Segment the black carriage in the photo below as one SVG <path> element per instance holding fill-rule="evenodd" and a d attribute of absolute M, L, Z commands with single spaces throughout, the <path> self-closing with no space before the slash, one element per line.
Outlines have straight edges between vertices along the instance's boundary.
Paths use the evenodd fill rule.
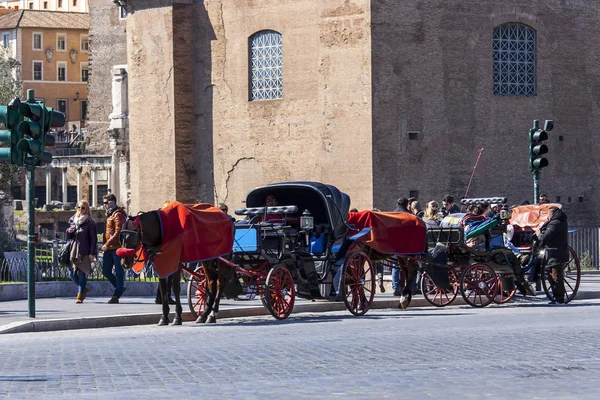
<path fill-rule="evenodd" d="M 237 270 L 237 281 L 243 281 L 243 294 L 259 296 L 267 309 L 276 319 L 286 319 L 292 312 L 296 296 L 306 299 L 323 299 L 344 302 L 348 310 L 355 315 L 365 314 L 371 306 L 375 291 L 375 274 L 369 257 L 361 250 L 351 251 L 353 242 L 369 230 L 364 230 L 353 236 L 349 236 L 349 228 L 346 221 L 350 204 L 350 197 L 333 186 L 314 182 L 287 182 L 258 187 L 248 193 L 244 208 L 235 209 L 235 214 L 246 218 L 235 224 L 234 244 L 229 264 Z M 202 303 L 202 282 L 192 282 L 192 294 L 187 295 L 192 309 Z M 265 206 L 266 196 L 275 196 L 279 205 Z"/>

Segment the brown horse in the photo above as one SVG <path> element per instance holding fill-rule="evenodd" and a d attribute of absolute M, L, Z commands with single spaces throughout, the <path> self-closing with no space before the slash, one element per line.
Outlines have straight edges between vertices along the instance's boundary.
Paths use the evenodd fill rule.
<path fill-rule="evenodd" d="M 139 213 L 135 219 L 129 219 L 126 228 L 121 233 L 121 248 L 117 253 L 123 257 L 122 263 L 125 268 L 131 268 L 136 262 L 152 263 L 153 255 L 160 251 L 163 244 L 160 220 L 157 210 L 144 213 Z M 203 262 L 202 267 L 207 280 L 208 294 L 205 311 L 197 318 L 196 323 L 216 323 L 219 304 L 225 285 L 225 277 L 229 275 L 229 268 L 226 261 L 221 263 L 218 258 Z M 158 326 L 169 325 L 169 292 L 168 287 L 172 287 L 176 303 L 175 308 L 176 314 L 173 320 L 173 325 L 182 325 L 182 308 L 180 298 L 181 285 L 180 285 L 182 270 L 185 269 L 193 273 L 178 260 L 178 269 L 166 278 L 159 278 L 159 285 L 162 302 L 162 316 L 158 322 Z M 141 246 L 145 252 L 138 253 L 145 259 L 137 259 L 135 255 Z"/>

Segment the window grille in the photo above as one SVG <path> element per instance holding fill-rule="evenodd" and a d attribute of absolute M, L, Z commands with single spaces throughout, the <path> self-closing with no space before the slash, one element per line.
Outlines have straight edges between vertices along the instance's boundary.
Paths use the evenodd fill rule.
<path fill-rule="evenodd" d="M 282 35 L 277 32 L 268 30 L 259 32 L 254 35 L 250 38 L 250 79 L 251 81 L 250 100 L 266 100 L 281 99 L 283 95 L 282 47 Z"/>
<path fill-rule="evenodd" d="M 521 24 L 509 23 L 494 28 L 493 35 L 493 93 L 504 95 L 531 96 L 536 95 L 536 31 L 532 28 Z"/>

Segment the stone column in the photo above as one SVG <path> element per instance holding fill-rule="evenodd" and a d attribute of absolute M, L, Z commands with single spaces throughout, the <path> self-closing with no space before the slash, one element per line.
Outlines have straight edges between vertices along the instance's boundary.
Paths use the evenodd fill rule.
<path fill-rule="evenodd" d="M 68 189 L 67 174 L 67 169 L 66 167 L 61 169 L 62 171 L 62 202 L 65 203 L 67 202 L 67 193 Z"/>
<path fill-rule="evenodd" d="M 51 200 L 51 186 L 52 182 L 51 175 L 51 168 L 47 166 L 46 171 L 46 204 L 50 204 Z"/>
<path fill-rule="evenodd" d="M 114 178 L 112 174 L 112 168 L 105 168 L 105 169 L 107 172 L 107 180 L 108 192 L 111 193 L 115 194 L 114 183 Z"/>
<path fill-rule="evenodd" d="M 77 170 L 77 201 L 80 201 L 82 198 L 82 172 L 83 168 L 82 167 L 78 167 Z"/>
<path fill-rule="evenodd" d="M 116 196 L 118 204 L 127 205 L 127 182 L 121 182 L 121 165 L 122 160 L 129 161 L 127 139 L 128 121 L 128 77 L 126 65 L 117 65 L 112 67 L 112 100 L 113 112 L 109 115 L 110 123 L 107 133 L 109 136 L 111 152 L 111 168 L 109 172 L 109 187 L 112 193 Z"/>
<path fill-rule="evenodd" d="M 98 204 L 97 203 L 97 175 L 96 170 L 94 167 L 91 171 L 92 183 L 92 197 L 91 201 L 93 209 L 94 208 L 96 208 Z"/>

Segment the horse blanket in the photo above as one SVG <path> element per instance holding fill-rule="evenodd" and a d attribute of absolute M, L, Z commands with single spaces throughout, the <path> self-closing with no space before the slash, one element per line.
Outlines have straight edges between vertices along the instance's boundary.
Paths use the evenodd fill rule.
<path fill-rule="evenodd" d="M 528 228 L 535 230 L 542 226 L 549 218 L 549 208 L 553 207 L 562 208 L 562 205 L 557 203 L 549 203 L 545 204 L 539 204 L 519 206 L 512 208 L 512 216 L 510 220 L 510 224 L 524 228 Z"/>
<path fill-rule="evenodd" d="M 230 253 L 233 245 L 233 224 L 228 215 L 224 213 L 218 208 L 209 204 L 200 204 L 186 205 L 175 201 L 158 211 L 162 240 L 162 245 L 153 256 L 152 261 L 156 272 L 159 277 L 164 278 L 177 271 L 179 263 L 198 262 L 213 259 Z M 135 264 L 133 268 L 138 274 L 144 266 L 144 261 Z M 137 259 L 146 260 L 145 255 L 138 254 Z"/>
<path fill-rule="evenodd" d="M 413 214 L 402 212 L 376 212 L 367 210 L 359 212 L 349 212 L 348 223 L 355 226 L 359 230 L 368 227 L 372 228 L 369 234 L 360 239 L 379 253 L 388 254 L 419 254 L 425 252 L 426 242 L 426 235 L 427 229 L 424 221 Z"/>

